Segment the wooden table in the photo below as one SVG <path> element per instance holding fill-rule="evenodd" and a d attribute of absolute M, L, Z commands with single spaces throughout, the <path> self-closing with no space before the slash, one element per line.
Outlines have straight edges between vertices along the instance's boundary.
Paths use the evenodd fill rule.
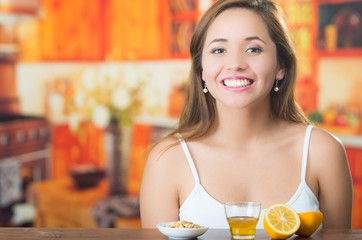
<path fill-rule="evenodd" d="M 17 239 L 27 240 L 30 239 L 69 239 L 67 240 L 97 239 L 108 240 L 106 239 L 129 240 L 164 240 L 168 238 L 160 233 L 157 229 L 143 229 L 131 228 L 127 229 L 107 228 L 94 228 L 90 229 L 78 228 L 0 228 L 0 240 Z M 288 239 L 301 240 L 353 240 L 362 239 L 362 230 L 349 230 L 342 229 L 338 230 L 321 230 L 310 238 L 294 236 Z M 230 240 L 231 238 L 228 230 L 211 229 L 197 239 L 202 240 Z M 255 240 L 270 240 L 271 238 L 262 230 L 257 230 Z"/>
<path fill-rule="evenodd" d="M 31 185 L 29 191 L 30 195 L 29 200 L 33 203 L 37 210 L 35 225 L 35 227 L 43 228 L 92 228 L 97 226 L 93 216 L 92 215 L 92 210 L 96 203 L 107 196 L 109 191 L 108 184 L 105 180 L 100 182 L 96 187 L 81 190 L 77 190 L 71 178 L 67 177 L 61 179 L 38 182 Z"/>

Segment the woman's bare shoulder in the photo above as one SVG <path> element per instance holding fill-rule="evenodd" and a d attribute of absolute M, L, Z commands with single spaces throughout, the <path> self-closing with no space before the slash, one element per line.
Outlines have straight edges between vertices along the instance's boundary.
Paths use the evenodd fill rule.
<path fill-rule="evenodd" d="M 311 141 L 313 141 L 317 146 L 321 147 L 332 148 L 338 150 L 345 148 L 343 146 L 343 145 L 342 141 L 336 136 L 333 134 L 323 129 L 316 127 L 314 127 L 312 131 L 312 136 Z"/>
<path fill-rule="evenodd" d="M 312 132 L 310 143 L 310 154 L 314 159 L 318 159 L 318 162 L 325 164 L 337 164 L 341 161 L 346 161 L 346 156 L 344 146 L 340 139 L 331 133 L 327 131 L 320 128 L 315 127 Z"/>
<path fill-rule="evenodd" d="M 348 161 L 344 146 L 340 139 L 331 133 L 322 129 L 316 128 L 312 132 L 310 144 L 310 148 L 308 160 L 308 165 L 312 165 L 310 169 L 312 173 L 316 178 L 318 187 L 318 199 L 320 204 L 320 208 L 323 213 L 323 225 L 327 228 L 347 228 L 351 226 L 352 192 L 352 180 Z"/>
<path fill-rule="evenodd" d="M 180 158 L 185 158 L 178 139 L 173 137 L 161 139 L 151 150 L 147 159 L 143 174 L 140 195 L 142 222 L 143 226 L 150 226 L 154 227 L 158 222 L 174 220 L 177 220 L 178 216 L 179 200 L 178 191 L 179 193 L 180 180 L 185 171 L 181 168 L 188 163 Z"/>
<path fill-rule="evenodd" d="M 181 158 L 185 158 L 178 138 L 176 137 L 168 137 L 163 139 L 153 146 L 147 158 L 147 165 L 166 165 L 171 166 L 177 163 Z"/>

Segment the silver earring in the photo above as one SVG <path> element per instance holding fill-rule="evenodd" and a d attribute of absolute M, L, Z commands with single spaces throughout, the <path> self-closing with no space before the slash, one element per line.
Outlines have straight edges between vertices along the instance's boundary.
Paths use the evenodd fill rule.
<path fill-rule="evenodd" d="M 276 80 L 275 83 L 274 91 L 277 92 L 279 91 L 278 82 L 278 80 Z"/>
<path fill-rule="evenodd" d="M 206 83 L 207 82 L 204 82 L 203 87 L 203 91 L 205 94 L 208 93 L 208 89 Z"/>

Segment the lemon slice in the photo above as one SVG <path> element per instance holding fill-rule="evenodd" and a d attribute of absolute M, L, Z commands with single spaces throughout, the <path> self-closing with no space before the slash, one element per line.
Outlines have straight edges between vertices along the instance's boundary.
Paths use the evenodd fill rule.
<path fill-rule="evenodd" d="M 267 208 L 264 217 L 263 222 L 265 230 L 270 237 L 274 239 L 286 239 L 290 237 L 295 233 L 296 233 L 300 226 L 300 219 L 298 213 L 292 208 L 287 205 L 283 204 L 273 204 Z"/>
<path fill-rule="evenodd" d="M 321 212 L 315 211 L 308 211 L 310 212 L 306 212 L 298 213 L 301 223 L 300 227 L 296 233 L 298 235 L 307 237 L 311 235 L 319 228 L 322 223 L 323 219 L 323 215 Z"/>

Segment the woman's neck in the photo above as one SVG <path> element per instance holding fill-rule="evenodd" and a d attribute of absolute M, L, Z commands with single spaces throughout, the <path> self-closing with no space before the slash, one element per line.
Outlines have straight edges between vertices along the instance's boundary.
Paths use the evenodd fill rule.
<path fill-rule="evenodd" d="M 272 117 L 269 108 L 262 107 L 262 108 L 245 109 L 218 108 L 217 120 L 215 124 L 215 131 L 211 135 L 216 139 L 221 141 L 231 147 L 232 145 L 239 146 L 241 142 L 245 145 L 254 144 L 267 139 L 276 128 L 280 122 Z"/>

